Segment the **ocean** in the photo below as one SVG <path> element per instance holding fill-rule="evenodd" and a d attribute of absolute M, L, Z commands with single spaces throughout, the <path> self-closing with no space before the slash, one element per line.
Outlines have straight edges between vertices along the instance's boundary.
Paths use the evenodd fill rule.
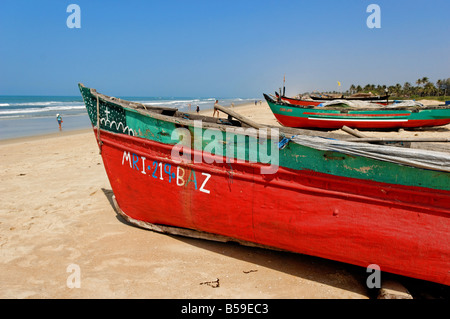
<path fill-rule="evenodd" d="M 56 120 L 56 115 L 61 114 L 63 121 L 62 130 L 66 131 L 92 128 L 81 96 L 0 96 L 0 140 L 20 137 L 24 137 L 54 133 L 59 132 L 58 124 Z M 212 109 L 216 98 L 201 98 L 139 97 L 119 97 L 126 100 L 143 103 L 144 105 L 155 106 L 166 106 L 175 107 L 182 111 L 188 111 L 188 105 L 191 104 L 191 111 L 195 111 L 197 104 L 201 110 Z M 224 106 L 235 105 L 252 102 L 257 99 L 227 98 L 229 99 L 219 99 L 219 104 Z"/>

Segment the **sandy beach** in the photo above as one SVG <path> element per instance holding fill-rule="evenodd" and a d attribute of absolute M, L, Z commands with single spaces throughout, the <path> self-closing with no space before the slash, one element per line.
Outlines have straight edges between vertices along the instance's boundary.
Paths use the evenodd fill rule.
<path fill-rule="evenodd" d="M 362 268 L 308 256 L 165 235 L 131 226 L 118 216 L 112 203 L 112 191 L 106 175 L 93 132 L 89 129 L 0 142 L 0 283 L 0 298 L 165 298 L 169 299 L 210 298 L 238 299 L 242 298 L 331 299 L 368 299 L 374 294 L 366 286 L 367 272 Z M 450 125 L 432 129 L 385 132 L 363 132 L 368 136 L 391 137 L 450 137 Z M 237 106 L 233 109 L 257 122 L 278 125 L 267 104 Z M 69 288 L 68 280 L 74 265 L 80 270 L 80 287 Z M 212 110 L 203 110 L 203 114 L 212 115 Z M 342 136 L 349 137 L 347 133 L 342 132 Z"/>

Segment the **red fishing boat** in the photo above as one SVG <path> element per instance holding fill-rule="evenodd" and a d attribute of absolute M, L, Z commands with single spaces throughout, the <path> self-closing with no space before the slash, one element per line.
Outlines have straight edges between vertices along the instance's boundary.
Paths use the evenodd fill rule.
<path fill-rule="evenodd" d="M 450 107 L 446 106 L 401 106 L 401 104 L 396 104 L 399 106 L 386 107 L 382 106 L 376 107 L 372 105 L 369 107 L 352 107 L 343 104 L 329 105 L 325 107 L 320 107 L 312 105 L 305 106 L 276 101 L 269 96 L 264 94 L 266 100 L 278 122 L 287 127 L 306 128 L 338 129 L 344 126 L 360 129 L 386 129 L 411 128 L 446 125 L 450 123 Z M 336 100 L 337 103 L 352 103 L 341 100 Z"/>
<path fill-rule="evenodd" d="M 80 84 L 80 88 L 114 195 L 119 213 L 132 224 L 161 232 L 267 247 L 326 258 L 365 267 L 375 264 L 383 271 L 450 285 L 450 155 L 446 153 L 346 141 L 314 136 L 300 135 L 297 129 L 267 127 L 249 121 L 224 108 L 220 109 L 231 116 L 227 119 L 220 119 L 182 112 L 172 108 L 153 108 L 140 104 L 106 96 Z"/>
<path fill-rule="evenodd" d="M 275 91 L 276 96 L 276 100 L 294 105 L 305 106 L 317 106 L 324 103 L 331 101 L 339 99 L 337 98 L 325 98 L 310 96 L 310 99 L 301 99 L 297 98 L 287 97 L 283 95 L 281 96 Z M 363 98 L 353 97 L 348 97 L 344 99 L 354 101 L 363 101 L 385 105 L 389 105 L 388 96 L 384 97 Z M 344 98 L 339 98 L 342 99 Z"/>
<path fill-rule="evenodd" d="M 326 94 L 319 94 L 319 96 L 314 95 L 310 95 L 311 100 L 318 100 L 322 102 L 330 101 L 338 99 L 341 99 L 357 101 L 363 101 L 377 103 L 388 103 L 389 99 L 389 95 L 381 96 L 377 96 L 367 93 L 358 93 L 353 95 L 347 96 L 341 95 L 338 97 L 333 97 Z"/>

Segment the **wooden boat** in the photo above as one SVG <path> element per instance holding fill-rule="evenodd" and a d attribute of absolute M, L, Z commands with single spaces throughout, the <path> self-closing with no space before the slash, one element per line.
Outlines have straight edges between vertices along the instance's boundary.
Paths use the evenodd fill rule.
<path fill-rule="evenodd" d="M 287 127 L 308 128 L 336 129 L 346 126 L 351 128 L 366 129 L 384 129 L 421 127 L 446 125 L 450 123 L 450 107 L 446 106 L 410 107 L 378 107 L 358 108 L 346 107 L 342 105 L 335 105 L 327 107 L 321 107 L 310 105 L 306 106 L 298 105 L 276 101 L 265 93 L 264 96 L 278 122 Z"/>
<path fill-rule="evenodd" d="M 276 92 L 275 91 L 277 101 L 282 102 L 289 104 L 303 106 L 317 106 L 322 103 L 324 103 L 322 101 L 318 101 L 302 99 L 299 99 L 287 97 L 283 95 L 281 96 Z"/>
<path fill-rule="evenodd" d="M 381 96 L 363 96 L 361 93 L 361 96 L 346 96 L 348 97 L 341 96 L 339 99 L 353 100 L 361 101 L 376 102 L 384 102 L 388 101 L 389 97 L 389 95 Z M 329 101 L 338 99 L 338 98 L 335 97 L 331 97 L 324 95 L 319 96 L 311 95 L 311 99 L 315 100 L 324 101 Z"/>
<path fill-rule="evenodd" d="M 274 100 L 294 105 L 305 106 L 317 106 L 323 103 L 334 100 L 337 100 L 337 98 L 330 98 L 322 99 L 318 97 L 315 97 L 311 96 L 311 99 L 300 99 L 289 97 L 284 96 L 286 95 L 281 95 L 275 91 L 276 97 Z M 387 99 L 378 99 L 356 98 L 352 98 L 349 100 L 362 101 L 366 101 L 375 103 L 383 105 L 388 105 L 388 102 L 389 103 Z"/>
<path fill-rule="evenodd" d="M 294 135 L 299 132 L 316 133 L 281 127 L 279 133 L 271 127 L 268 135 L 262 134 L 266 127 L 241 117 L 225 108 L 219 108 L 230 115 L 229 119 L 219 119 L 181 112 L 172 108 L 149 108 L 143 105 L 106 96 L 80 84 L 80 88 L 113 192 L 119 213 L 130 223 L 159 232 L 253 245 L 311 255 L 365 267 L 375 264 L 383 271 L 450 285 L 450 156 L 446 153 L 336 140 L 316 136 Z M 179 154 L 182 160 L 174 156 L 174 148 L 186 145 Z M 270 162 L 261 155 L 266 153 L 279 160 Z M 276 170 L 269 170 L 275 161 Z M 215 148 L 209 147 L 216 140 Z"/>

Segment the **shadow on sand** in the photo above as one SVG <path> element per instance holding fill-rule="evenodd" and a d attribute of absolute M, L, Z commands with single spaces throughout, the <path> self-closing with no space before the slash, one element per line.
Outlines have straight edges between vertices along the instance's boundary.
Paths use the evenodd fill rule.
<path fill-rule="evenodd" d="M 261 248 L 244 246 L 233 242 L 226 243 L 179 236 L 167 234 L 169 236 L 186 244 L 190 245 L 232 258 L 247 262 L 294 276 L 366 296 L 371 299 L 376 299 L 380 290 L 376 288 L 370 289 L 367 287 L 366 280 L 371 273 L 365 268 L 317 257 L 295 253 L 279 251 Z M 429 282 L 383 272 L 381 274 L 382 280 L 392 280 L 397 281 L 404 285 L 415 299 L 450 299 L 450 287 Z M 120 222 L 133 227 L 139 227 L 128 222 L 120 215 L 115 206 L 113 198 L 113 191 L 109 189 L 102 189 L 109 202 L 116 213 L 116 217 Z"/>

